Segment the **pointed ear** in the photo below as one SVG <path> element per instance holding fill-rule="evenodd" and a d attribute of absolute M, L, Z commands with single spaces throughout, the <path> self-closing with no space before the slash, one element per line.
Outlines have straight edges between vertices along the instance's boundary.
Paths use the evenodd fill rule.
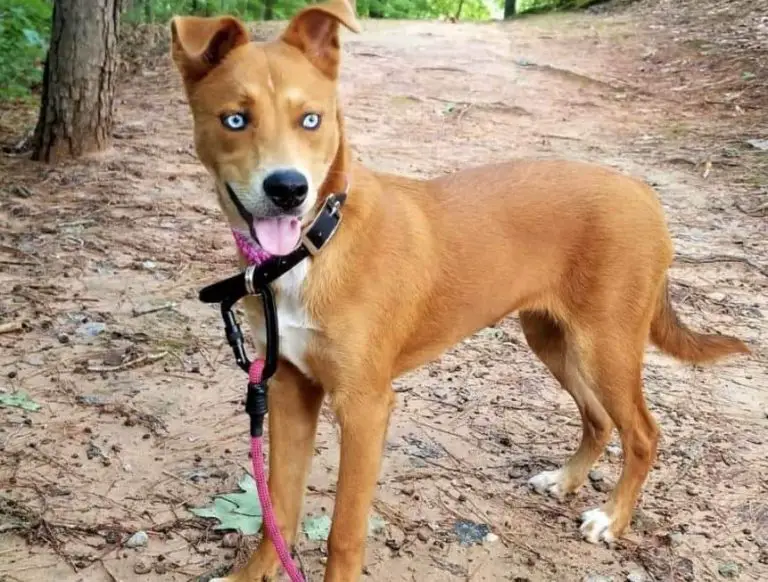
<path fill-rule="evenodd" d="M 340 57 L 339 22 L 353 32 L 360 32 L 360 27 L 356 17 L 354 0 L 329 0 L 322 3 L 308 6 L 298 13 L 289 24 L 282 36 L 283 41 L 300 49 L 310 61 L 329 78 L 334 79 L 338 76 Z"/>
<path fill-rule="evenodd" d="M 190 17 L 175 17 L 171 20 L 172 48 L 172 57 L 187 86 L 200 80 L 221 63 L 228 53 L 236 47 L 249 42 L 249 35 L 244 25 L 234 17 L 225 16 L 216 18 Z"/>

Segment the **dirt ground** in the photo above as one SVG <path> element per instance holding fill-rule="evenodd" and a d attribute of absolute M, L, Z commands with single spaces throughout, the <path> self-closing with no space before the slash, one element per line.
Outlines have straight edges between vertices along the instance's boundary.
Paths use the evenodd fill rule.
<path fill-rule="evenodd" d="M 586 488 L 565 504 L 529 493 L 529 476 L 562 463 L 578 444 L 580 425 L 575 407 L 527 348 L 514 318 L 470 338 L 430 365 L 396 382 L 400 405 L 393 418 L 375 511 L 388 526 L 370 539 L 365 579 L 380 581 L 552 581 L 768 579 L 768 293 L 768 154 L 746 141 L 768 138 L 766 92 L 753 89 L 764 77 L 703 44 L 709 24 L 696 33 L 693 18 L 668 19 L 663 12 L 635 9 L 618 12 L 540 16 L 506 24 L 366 23 L 364 34 L 347 38 L 342 86 L 350 136 L 359 158 L 375 169 L 425 176 L 512 157 L 563 157 L 600 162 L 642 177 L 659 189 L 679 257 L 671 272 L 676 307 L 692 327 L 738 334 L 756 353 L 708 369 L 681 365 L 650 350 L 645 371 L 647 397 L 664 435 L 631 532 L 612 548 L 587 545 L 579 539 L 577 518 L 583 510 L 599 505 L 618 477 L 621 453 L 615 440 Z M 250 540 L 223 548 L 222 534 L 186 509 L 207 504 L 214 493 L 232 491 L 248 466 L 247 419 L 242 410 L 243 376 L 234 366 L 215 311 L 195 299 L 199 286 L 235 270 L 233 246 L 191 142 L 191 120 L 177 78 L 159 47 L 130 71 L 120 89 L 114 147 L 100 156 L 50 167 L 36 164 L 9 148 L 0 160 L 0 392 L 23 391 L 43 407 L 36 412 L 0 407 L 0 581 L 50 581 L 205 580 L 243 557 Z M 339 442 L 330 415 L 324 414 L 307 497 L 307 515 L 332 511 Z M 4 109 L 0 141 L 11 146 L 19 140 L 35 112 Z M 301 539 L 298 549 L 311 580 L 322 579 L 325 544 Z M 459 544 L 453 529 L 460 519 L 488 525 L 495 535 L 472 547 Z M 767 59 L 766 21 L 739 33 L 755 41 L 750 53 Z M 138 529 L 150 534 L 147 548 L 128 549 L 123 542 Z"/>

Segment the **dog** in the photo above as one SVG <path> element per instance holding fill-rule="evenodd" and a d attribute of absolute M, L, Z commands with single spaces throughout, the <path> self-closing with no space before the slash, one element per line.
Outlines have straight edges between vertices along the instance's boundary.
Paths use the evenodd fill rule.
<path fill-rule="evenodd" d="M 516 312 L 528 345 L 575 401 L 582 417 L 583 435 L 577 451 L 560 469 L 535 475 L 529 482 L 534 491 L 562 497 L 578 490 L 616 427 L 623 446 L 623 471 L 606 504 L 582 514 L 581 536 L 592 543 L 610 542 L 624 533 L 656 453 L 659 431 L 646 406 L 642 389 L 642 363 L 647 342 L 684 362 L 702 363 L 750 350 L 737 338 L 696 333 L 680 322 L 670 302 L 667 274 L 674 251 L 656 192 L 642 182 L 595 165 L 565 161 L 516 161 L 480 167 L 425 181 L 374 172 L 351 159 L 337 89 L 340 60 L 340 26 L 359 32 L 354 7 L 344 0 L 332 0 L 301 9 L 275 42 L 252 43 L 244 25 L 235 18 L 175 17 L 171 23 L 173 59 L 181 75 L 193 118 L 197 155 L 215 180 L 219 203 L 232 228 L 269 255 L 285 255 L 298 245 L 302 231 L 331 193 L 348 192 L 341 225 L 327 247 L 277 280 L 274 285 L 280 322 L 281 358 L 269 397 L 270 488 L 280 529 L 290 545 L 296 538 L 321 403 L 327 395 L 340 429 L 340 465 L 325 581 L 358 581 L 363 565 L 367 525 L 394 400 L 392 380 L 436 357 L 465 337 Z M 260 582 L 275 577 L 279 562 L 271 541 L 263 539 L 245 567 L 224 580 L 231 582 Z M 264 341 L 264 326 L 258 303 L 245 304 L 257 341 Z"/>

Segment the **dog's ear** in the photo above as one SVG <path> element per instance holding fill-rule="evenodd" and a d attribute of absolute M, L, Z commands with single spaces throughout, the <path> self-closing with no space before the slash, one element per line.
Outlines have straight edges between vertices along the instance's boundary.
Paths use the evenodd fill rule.
<path fill-rule="evenodd" d="M 222 62 L 228 53 L 236 47 L 249 42 L 249 35 L 244 25 L 234 17 L 225 16 L 215 18 L 193 17 L 174 17 L 170 23 L 172 39 L 172 57 L 185 82 L 188 87 L 201 79 Z"/>
<path fill-rule="evenodd" d="M 360 32 L 360 27 L 356 17 L 354 0 L 329 0 L 325 2 L 308 6 L 298 13 L 289 24 L 282 36 L 283 41 L 300 49 L 311 62 L 329 78 L 334 79 L 338 76 L 338 72 L 340 57 L 339 22 L 353 32 Z"/>

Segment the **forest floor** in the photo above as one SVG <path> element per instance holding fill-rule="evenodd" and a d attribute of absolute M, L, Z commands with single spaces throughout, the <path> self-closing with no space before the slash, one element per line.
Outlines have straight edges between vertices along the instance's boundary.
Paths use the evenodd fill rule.
<path fill-rule="evenodd" d="M 768 579 L 768 155 L 767 82 L 768 22 L 758 2 L 699 2 L 686 0 L 669 13 L 670 1 L 653 2 L 617 12 L 545 15 L 507 23 L 365 22 L 363 34 L 346 37 L 342 90 L 351 141 L 361 160 L 377 169 L 424 177 L 512 157 L 573 158 L 606 164 L 648 180 L 660 193 L 679 256 L 671 272 L 674 304 L 691 327 L 735 334 L 752 345 L 755 354 L 708 368 L 685 366 L 649 351 L 645 373 L 647 399 L 663 430 L 658 460 L 645 489 L 630 533 L 613 547 L 589 546 L 577 535 L 579 513 L 601 503 L 617 478 L 621 453 L 615 440 L 585 489 L 565 504 L 529 493 L 529 476 L 562 463 L 578 444 L 580 424 L 575 407 L 528 349 L 513 317 L 470 338 L 435 362 L 397 381 L 399 405 L 392 422 L 375 511 L 387 524 L 370 538 L 365 579 L 380 581 L 575 581 Z M 0 450 L 0 581 L 205 580 L 243 558 L 253 540 L 223 535 L 187 509 L 208 504 L 214 494 L 232 491 L 249 466 L 246 416 L 242 413 L 243 379 L 226 348 L 217 311 L 196 301 L 198 287 L 235 270 L 233 248 L 206 175 L 193 151 L 190 114 L 167 55 L 167 34 L 148 42 L 145 31 L 142 42 L 127 40 L 125 78 L 120 87 L 113 147 L 102 155 L 49 167 L 34 163 L 14 149 L 34 120 L 34 108 L 2 106 L 0 116 L 0 284 Z M 306 504 L 306 515 L 319 516 L 332 510 L 338 454 L 337 430 L 324 413 Z M 321 580 L 326 544 L 301 537 L 298 549 L 311 580 Z M 456 532 L 460 519 L 488 526 L 493 535 L 471 546 L 459 543 Z M 30 412 L 6 403 L 16 390 L 41 406 Z M 149 534 L 147 547 L 127 548 L 124 541 L 139 529 Z M 253 30 L 274 34 L 277 25 Z"/>

